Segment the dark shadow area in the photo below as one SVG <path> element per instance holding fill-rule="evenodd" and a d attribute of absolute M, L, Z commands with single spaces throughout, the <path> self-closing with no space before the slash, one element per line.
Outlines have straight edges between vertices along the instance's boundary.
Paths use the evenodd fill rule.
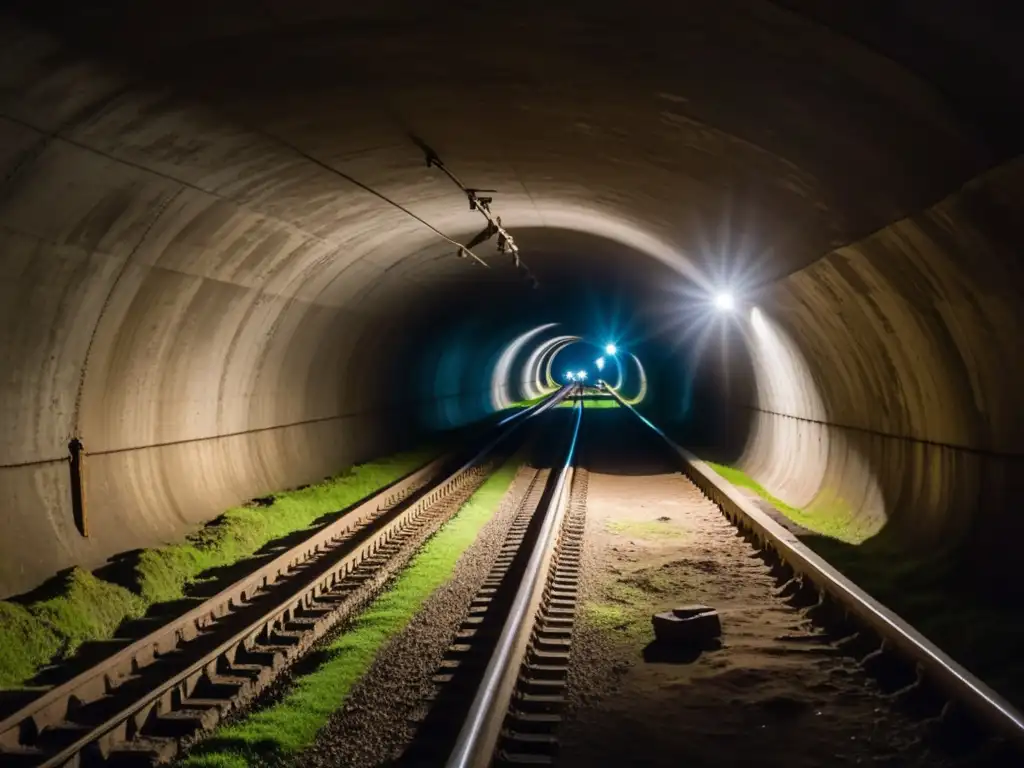
<path fill-rule="evenodd" d="M 700 644 L 682 644 L 655 640 L 645 646 L 642 653 L 644 661 L 649 663 L 680 664 L 684 665 L 696 662 L 704 653 L 719 650 L 722 646 L 721 640 L 716 638 Z"/>
<path fill-rule="evenodd" d="M 1024 662 L 1020 657 L 1020 650 L 1024 645 L 1024 620 L 1015 603 L 1006 601 L 999 589 L 978 590 L 970 579 L 964 579 L 964 555 L 957 549 L 911 556 L 900 539 L 885 530 L 858 546 L 815 534 L 802 535 L 800 540 L 880 602 L 897 614 L 953 658 L 1005 696 L 1018 707 L 1024 706 Z"/>
<path fill-rule="evenodd" d="M 698 316 L 696 327 L 691 329 L 689 343 L 676 348 L 673 354 L 656 355 L 648 371 L 651 382 L 651 395 L 636 406 L 638 411 L 651 420 L 675 441 L 704 458 L 724 464 L 731 464 L 740 458 L 753 435 L 755 412 L 736 403 L 757 403 L 756 376 L 754 364 L 739 324 L 734 319 L 705 314 Z"/>

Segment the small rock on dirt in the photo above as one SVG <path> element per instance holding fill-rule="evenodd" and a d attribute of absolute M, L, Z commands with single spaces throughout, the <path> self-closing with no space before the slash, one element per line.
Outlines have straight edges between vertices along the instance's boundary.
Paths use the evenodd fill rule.
<path fill-rule="evenodd" d="M 721 636 L 721 624 L 718 612 L 710 607 L 702 605 L 688 605 L 679 607 L 668 612 L 653 614 L 652 619 L 656 639 L 661 642 L 692 644 L 706 642 Z"/>

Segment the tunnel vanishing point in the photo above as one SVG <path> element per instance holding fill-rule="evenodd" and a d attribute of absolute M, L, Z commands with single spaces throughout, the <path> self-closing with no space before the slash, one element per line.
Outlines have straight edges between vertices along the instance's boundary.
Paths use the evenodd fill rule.
<path fill-rule="evenodd" d="M 0 25 L 0 293 L 0 511 L 0 597 L 24 593 L 68 566 L 97 567 L 120 553 L 177 539 L 229 506 L 263 493 L 307 483 L 431 432 L 481 418 L 530 386 L 520 362 L 496 378 L 495 362 L 516 336 L 544 324 L 533 345 L 555 334 L 608 335 L 645 361 L 651 387 L 643 407 L 708 454 L 736 463 L 776 496 L 815 515 L 840 511 L 868 538 L 884 535 L 907 551 L 949 551 L 981 582 L 1016 589 L 1024 492 L 1024 304 L 1024 60 L 1014 11 L 967 0 L 695 0 L 614 4 L 338 2 L 112 3 L 100 8 L 37 2 L 8 7 Z M 485 190 L 539 288 L 532 289 L 492 238 L 471 248 L 487 265 L 459 255 L 485 223 L 461 189 L 428 160 L 432 153 L 467 186 Z M 75 440 L 88 460 L 87 506 L 73 500 Z M 725 289 L 737 298 L 728 318 L 714 312 L 712 296 Z"/>

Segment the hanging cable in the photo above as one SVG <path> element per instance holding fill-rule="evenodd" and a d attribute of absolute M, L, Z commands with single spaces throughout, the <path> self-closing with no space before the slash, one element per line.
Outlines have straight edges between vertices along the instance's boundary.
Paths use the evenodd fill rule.
<path fill-rule="evenodd" d="M 470 211 L 479 212 L 486 220 L 486 226 L 470 241 L 469 248 L 484 242 L 497 235 L 497 249 L 500 254 L 509 254 L 515 269 L 532 288 L 538 288 L 540 283 L 521 258 L 520 251 L 513 237 L 503 226 L 500 216 L 495 215 L 491 209 L 494 198 L 481 193 L 493 193 L 498 190 L 467 187 L 443 162 L 434 150 L 417 137 L 411 136 L 412 140 L 424 151 L 427 168 L 439 168 L 466 195 Z M 460 247 L 456 254 L 465 258 L 464 248 Z"/>

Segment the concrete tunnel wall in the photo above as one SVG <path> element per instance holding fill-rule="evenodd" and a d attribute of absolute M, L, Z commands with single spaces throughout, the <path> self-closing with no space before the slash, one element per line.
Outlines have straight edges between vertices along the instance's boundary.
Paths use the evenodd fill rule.
<path fill-rule="evenodd" d="M 764 287 L 758 299 L 805 358 L 822 408 L 797 395 L 776 415 L 758 411 L 744 462 L 781 495 L 804 501 L 832 492 L 869 517 L 873 498 L 927 540 L 967 532 L 998 545 L 1015 525 L 1009 495 L 1021 446 L 1019 397 L 1009 383 L 1019 368 L 1019 227 L 1019 160 L 939 204 L 954 188 L 1022 150 L 1010 112 L 973 113 L 972 89 L 885 39 L 864 44 L 850 31 L 770 3 L 708 0 L 669 8 L 654 2 L 587 14 L 524 1 L 515 5 L 516 30 L 499 57 L 477 31 L 494 28 L 485 6 L 410 13 L 400 2 L 356 10 L 315 3 L 270 3 L 264 16 L 242 3 L 164 8 L 112 3 L 104 16 L 70 6 L 49 18 L 40 5 L 0 23 L 0 277 L 0 409 L 0 502 L 6 534 L 0 542 L 0 595 L 23 591 L 71 563 L 92 567 L 120 551 L 176 538 L 228 505 L 275 488 L 304 483 L 391 447 L 426 414 L 452 416 L 436 403 L 468 398 L 476 415 L 489 385 L 482 372 L 515 331 L 519 285 L 507 268 L 474 271 L 436 231 L 465 243 L 482 225 L 447 180 L 425 167 L 407 131 L 423 133 L 468 182 L 499 188 L 497 207 L 534 269 L 555 268 L 580 231 L 605 242 L 622 275 L 670 263 L 680 282 L 706 292 L 723 280 L 723 261 Z M 465 361 L 440 375 L 426 356 L 411 365 L 429 382 L 410 390 L 395 379 L 394 354 L 416 338 L 443 338 L 471 315 L 483 324 Z M 973 30 L 948 49 L 957 71 L 1014 80 L 1024 71 L 1008 46 L 985 47 Z M 89 539 L 80 536 L 70 515 L 65 447 L 77 434 L 90 455 Z M 828 443 L 827 461 L 802 462 L 787 448 L 795 431 L 805 446 Z M 678 328 L 647 316 L 650 333 L 671 351 Z M 945 40 L 931 23 L 914 32 L 939 49 Z M 773 389 L 802 391 L 808 380 L 782 377 Z M 721 374 L 708 370 L 699 392 L 718 392 Z M 652 288 L 635 299 L 643 309 L 667 298 Z M 750 362 L 735 360 L 735 380 Z M 660 380 L 659 403 L 672 385 Z"/>
<path fill-rule="evenodd" d="M 1024 528 L 1019 502 L 1024 486 L 1024 356 L 1018 330 L 1024 327 L 1024 265 L 1019 254 L 1024 235 L 1024 158 L 1019 158 L 973 181 L 936 205 L 840 250 L 749 298 L 736 317 L 743 339 L 732 347 L 731 417 L 741 428 L 739 464 L 776 496 L 820 514 L 840 506 L 854 518 L 854 527 L 869 536 L 885 530 L 918 547 L 941 552 L 965 547 L 976 561 L 978 577 L 1009 576 L 1016 566 L 1014 555 Z M 721 362 L 711 353 L 703 364 L 715 369 Z"/>

